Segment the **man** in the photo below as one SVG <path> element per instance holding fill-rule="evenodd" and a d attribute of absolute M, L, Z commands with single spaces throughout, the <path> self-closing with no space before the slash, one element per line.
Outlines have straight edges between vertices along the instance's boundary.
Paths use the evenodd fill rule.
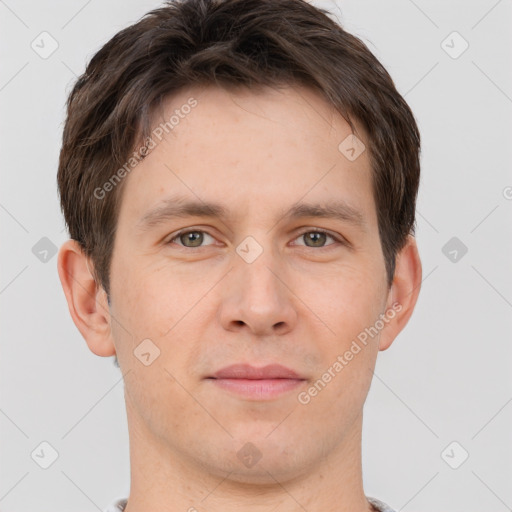
<path fill-rule="evenodd" d="M 58 271 L 73 320 L 94 354 L 115 357 L 123 373 L 130 440 L 131 485 L 129 498 L 116 501 L 114 509 L 128 512 L 335 511 L 340 512 L 391 511 L 383 502 L 365 495 L 362 483 L 361 452 L 362 412 L 379 350 L 386 350 L 411 318 L 421 285 L 421 265 L 414 237 L 415 205 L 419 181 L 420 136 L 412 113 L 382 66 L 361 41 L 349 34 L 320 11 L 302 0 L 188 0 L 171 2 L 116 35 L 92 59 L 70 94 L 58 174 L 62 208 L 71 237 L 59 250 Z"/>

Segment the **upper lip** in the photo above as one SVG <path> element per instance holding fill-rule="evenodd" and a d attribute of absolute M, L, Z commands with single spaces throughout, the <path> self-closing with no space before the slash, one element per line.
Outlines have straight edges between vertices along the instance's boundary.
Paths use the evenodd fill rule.
<path fill-rule="evenodd" d="M 293 370 L 278 364 L 271 364 L 261 367 L 255 367 L 248 364 L 235 364 L 226 367 L 218 371 L 209 378 L 224 379 L 277 379 L 281 378 L 286 379 L 299 379 L 303 380 L 298 373 Z"/>

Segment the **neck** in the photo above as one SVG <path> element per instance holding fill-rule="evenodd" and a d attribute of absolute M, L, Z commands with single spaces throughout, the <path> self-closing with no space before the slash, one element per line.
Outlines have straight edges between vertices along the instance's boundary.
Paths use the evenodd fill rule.
<path fill-rule="evenodd" d="M 128 423 L 130 438 L 130 454 L 131 476 L 130 495 L 124 512 L 198 512 L 206 510 L 210 512 L 299 512 L 370 512 L 374 510 L 365 497 L 362 484 L 361 447 L 362 414 L 358 416 L 344 439 L 343 445 L 333 452 L 322 458 L 320 462 L 292 475 L 272 474 L 271 468 L 266 468 L 269 476 L 266 482 L 239 481 L 226 472 L 217 474 L 209 468 L 199 466 L 193 461 L 187 460 L 179 453 L 160 439 L 156 439 L 130 407 L 127 401 Z"/>

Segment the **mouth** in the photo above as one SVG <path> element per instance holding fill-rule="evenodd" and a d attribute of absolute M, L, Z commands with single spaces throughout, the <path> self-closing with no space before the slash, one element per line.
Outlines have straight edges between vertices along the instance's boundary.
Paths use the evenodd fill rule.
<path fill-rule="evenodd" d="M 269 400 L 290 392 L 300 386 L 307 380 L 301 376 L 295 371 L 278 364 L 273 364 L 258 368 L 247 364 L 236 364 L 224 368 L 207 378 L 216 387 L 235 395 L 251 400 Z"/>

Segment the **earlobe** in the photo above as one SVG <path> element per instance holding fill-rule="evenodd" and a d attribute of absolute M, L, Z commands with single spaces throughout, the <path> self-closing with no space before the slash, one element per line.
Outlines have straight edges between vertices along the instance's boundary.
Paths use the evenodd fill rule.
<path fill-rule="evenodd" d="M 406 245 L 397 256 L 396 261 L 394 278 L 389 293 L 386 307 L 386 311 L 394 311 L 394 315 L 381 333 L 379 344 L 379 350 L 385 350 L 390 347 L 392 343 L 399 333 L 403 330 L 412 314 L 418 298 L 421 286 L 422 278 L 422 267 L 415 239 L 412 235 L 409 235 Z"/>
<path fill-rule="evenodd" d="M 92 352 L 100 356 L 114 356 L 116 352 L 112 338 L 110 324 L 110 313 L 105 292 L 102 287 L 97 284 L 89 268 L 89 262 L 77 241 L 70 239 L 61 246 L 58 256 L 58 273 L 68 305 L 70 314 L 75 324 L 87 343 Z"/>

